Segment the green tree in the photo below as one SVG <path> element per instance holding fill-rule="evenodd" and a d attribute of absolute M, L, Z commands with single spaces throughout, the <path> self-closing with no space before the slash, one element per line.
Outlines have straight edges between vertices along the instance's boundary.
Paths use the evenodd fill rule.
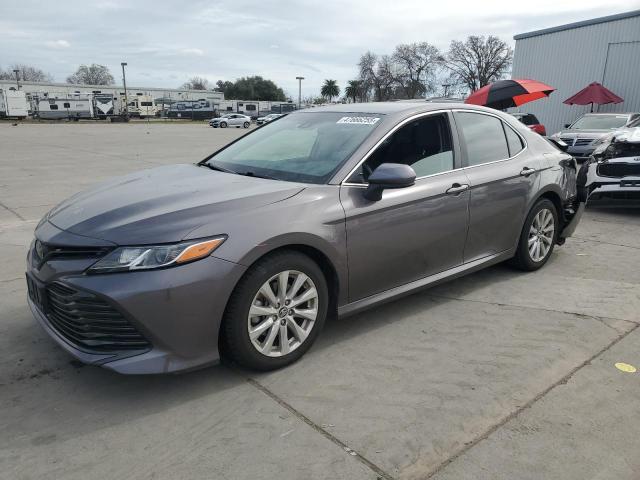
<path fill-rule="evenodd" d="M 114 84 L 114 78 L 106 66 L 95 64 L 91 64 L 90 66 L 84 65 L 80 65 L 76 72 L 68 77 L 66 81 L 70 84 L 103 85 L 110 85 Z"/>
<path fill-rule="evenodd" d="M 265 79 L 260 76 L 252 76 L 239 78 L 234 82 L 226 82 L 218 81 L 216 84 L 219 90 L 223 92 L 226 99 L 247 100 L 287 101 L 283 89 L 279 87 L 271 80 Z"/>
<path fill-rule="evenodd" d="M 326 79 L 321 89 L 321 96 L 328 98 L 328 101 L 330 104 L 333 97 L 338 97 L 340 93 L 340 89 L 338 85 L 336 80 Z"/>
<path fill-rule="evenodd" d="M 359 98 L 362 98 L 363 94 L 363 80 L 350 80 L 345 90 L 345 96 L 353 101 L 355 104 Z"/>

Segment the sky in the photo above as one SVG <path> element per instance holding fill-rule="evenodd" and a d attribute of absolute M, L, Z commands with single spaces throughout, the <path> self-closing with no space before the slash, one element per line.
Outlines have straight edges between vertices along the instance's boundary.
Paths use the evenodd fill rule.
<path fill-rule="evenodd" d="M 461 0 L 430 2 L 426 0 L 230 0 L 66 0 L 18 1 L 0 0 L 0 67 L 21 63 L 33 65 L 53 75 L 55 81 L 62 82 L 82 64 L 98 63 L 109 67 L 117 82 L 121 83 L 120 61 L 127 62 L 127 84 L 134 86 L 178 87 L 193 76 L 202 76 L 213 82 L 220 79 L 232 81 L 241 76 L 260 75 L 274 81 L 293 97 L 297 97 L 297 76 L 304 76 L 302 96 L 317 96 L 325 78 L 336 79 L 341 87 L 356 76 L 359 57 L 368 50 L 381 54 L 391 53 L 397 44 L 426 41 L 445 51 L 452 40 L 463 40 L 469 35 L 495 35 L 513 45 L 515 34 L 640 8 L 640 0 L 538 0 L 534 2 Z"/>

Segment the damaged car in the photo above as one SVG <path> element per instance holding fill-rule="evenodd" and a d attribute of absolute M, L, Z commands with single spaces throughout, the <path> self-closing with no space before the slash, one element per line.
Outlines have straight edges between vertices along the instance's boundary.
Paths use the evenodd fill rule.
<path fill-rule="evenodd" d="M 622 129 L 612 133 L 602 139 L 594 151 L 589 161 L 583 164 L 578 177 L 578 183 L 582 200 L 640 200 L 640 127 Z"/>

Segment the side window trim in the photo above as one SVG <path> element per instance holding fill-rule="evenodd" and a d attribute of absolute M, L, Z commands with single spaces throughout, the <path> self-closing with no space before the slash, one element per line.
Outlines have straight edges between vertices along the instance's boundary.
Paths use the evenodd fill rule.
<path fill-rule="evenodd" d="M 454 159 L 454 169 L 429 175 L 417 177 L 416 181 L 431 177 L 448 173 L 460 169 L 462 166 L 460 162 L 461 153 L 458 147 L 458 135 L 453 120 L 453 116 L 451 110 L 442 109 L 426 112 L 422 112 L 407 118 L 398 123 L 390 130 L 371 148 L 367 151 L 354 168 L 349 171 L 340 184 L 343 186 L 367 187 L 369 183 L 359 183 L 349 182 L 348 179 L 358 170 L 386 139 L 392 135 L 401 128 L 412 121 L 425 117 L 433 115 L 444 115 L 449 124 L 449 128 L 451 136 L 452 148 Z"/>
<path fill-rule="evenodd" d="M 468 165 L 467 145 L 463 133 L 459 132 L 459 128 L 456 124 L 456 128 L 460 143 L 460 147 L 462 151 L 463 163 L 461 169 L 467 169 L 510 160 L 520 155 L 528 148 L 528 144 L 525 138 L 513 128 L 512 129 L 520 138 L 523 144 L 523 148 L 515 155 L 503 159 L 495 160 L 474 165 Z M 494 117 L 501 121 L 504 124 L 510 127 L 507 122 L 497 115 L 487 112 L 469 109 L 462 109 L 458 108 L 451 111 L 455 120 L 455 112 L 472 113 Z M 509 149 L 505 133 L 505 142 L 507 142 L 507 149 Z M 505 128 L 503 124 L 503 129 Z"/>

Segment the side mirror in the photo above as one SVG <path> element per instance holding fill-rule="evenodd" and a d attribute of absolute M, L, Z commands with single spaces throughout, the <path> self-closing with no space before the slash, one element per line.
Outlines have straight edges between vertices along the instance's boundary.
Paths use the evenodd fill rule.
<path fill-rule="evenodd" d="M 568 150 L 568 144 L 561 140 L 562 139 L 551 137 L 546 138 L 554 145 L 562 151 L 565 152 Z"/>
<path fill-rule="evenodd" d="M 565 125 L 564 123 L 564 128 L 568 128 L 572 125 L 570 123 L 566 123 Z"/>
<path fill-rule="evenodd" d="M 368 200 L 373 201 L 379 201 L 382 197 L 382 193 L 384 189 L 392 189 L 409 187 L 415 184 L 416 173 L 409 165 L 393 163 L 383 163 L 374 170 L 368 179 L 369 184 L 364 193 L 364 197 Z"/>

